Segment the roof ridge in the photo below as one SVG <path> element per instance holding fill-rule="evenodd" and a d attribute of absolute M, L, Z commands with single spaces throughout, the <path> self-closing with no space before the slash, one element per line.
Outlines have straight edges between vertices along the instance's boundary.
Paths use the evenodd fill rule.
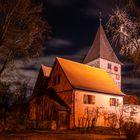
<path fill-rule="evenodd" d="M 59 59 L 61 59 L 65 61 L 67 61 L 81 65 L 85 67 L 90 67 L 92 69 L 96 69 L 102 71 L 103 71 L 107 72 L 103 69 L 101 69 L 97 67 L 93 66 L 92 66 L 78 62 L 67 59 L 62 58 L 60 57 L 56 57 L 59 62 L 60 62 Z"/>

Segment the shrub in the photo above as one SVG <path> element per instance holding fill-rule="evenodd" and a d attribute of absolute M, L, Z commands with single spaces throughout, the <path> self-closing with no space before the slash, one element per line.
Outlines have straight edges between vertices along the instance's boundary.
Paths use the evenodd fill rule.
<path fill-rule="evenodd" d="M 139 124 L 135 122 L 125 122 L 124 127 L 123 126 L 127 139 L 130 140 L 136 140 L 140 131 L 140 124 Z"/>

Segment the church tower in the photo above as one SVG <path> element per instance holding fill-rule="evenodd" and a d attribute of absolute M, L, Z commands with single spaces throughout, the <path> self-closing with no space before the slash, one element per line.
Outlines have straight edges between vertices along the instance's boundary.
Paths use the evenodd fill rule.
<path fill-rule="evenodd" d="M 104 30 L 101 24 L 101 19 L 100 21 L 100 25 L 97 31 L 94 41 L 92 45 L 83 62 L 85 64 L 96 67 L 103 69 L 109 74 L 117 85 L 121 88 L 121 64 L 122 64 L 118 59 L 109 42 L 106 35 Z"/>

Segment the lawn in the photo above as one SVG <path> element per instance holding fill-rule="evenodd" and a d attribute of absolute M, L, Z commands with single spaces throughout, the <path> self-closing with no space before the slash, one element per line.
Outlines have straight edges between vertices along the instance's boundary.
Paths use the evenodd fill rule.
<path fill-rule="evenodd" d="M 126 140 L 125 135 L 123 135 L 120 137 L 116 134 L 108 135 L 110 134 L 100 134 L 90 133 L 80 134 L 80 132 L 78 131 L 31 131 L 33 132 L 29 131 L 31 132 L 10 133 L 0 134 L 0 140 Z"/>

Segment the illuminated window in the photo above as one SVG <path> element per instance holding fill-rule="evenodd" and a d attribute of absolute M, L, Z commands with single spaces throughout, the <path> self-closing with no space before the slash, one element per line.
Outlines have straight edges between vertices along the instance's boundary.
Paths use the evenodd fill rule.
<path fill-rule="evenodd" d="M 120 80 L 120 76 L 118 75 L 116 75 L 116 80 Z"/>
<path fill-rule="evenodd" d="M 116 66 L 114 66 L 114 71 L 118 72 L 116 71 L 118 71 L 118 67 Z"/>
<path fill-rule="evenodd" d="M 110 106 L 118 106 L 119 104 L 119 99 L 114 98 L 110 98 Z"/>
<path fill-rule="evenodd" d="M 108 63 L 108 69 L 111 69 L 111 65 L 112 64 Z"/>
<path fill-rule="evenodd" d="M 95 96 L 91 95 L 84 95 L 84 104 L 95 104 Z"/>

